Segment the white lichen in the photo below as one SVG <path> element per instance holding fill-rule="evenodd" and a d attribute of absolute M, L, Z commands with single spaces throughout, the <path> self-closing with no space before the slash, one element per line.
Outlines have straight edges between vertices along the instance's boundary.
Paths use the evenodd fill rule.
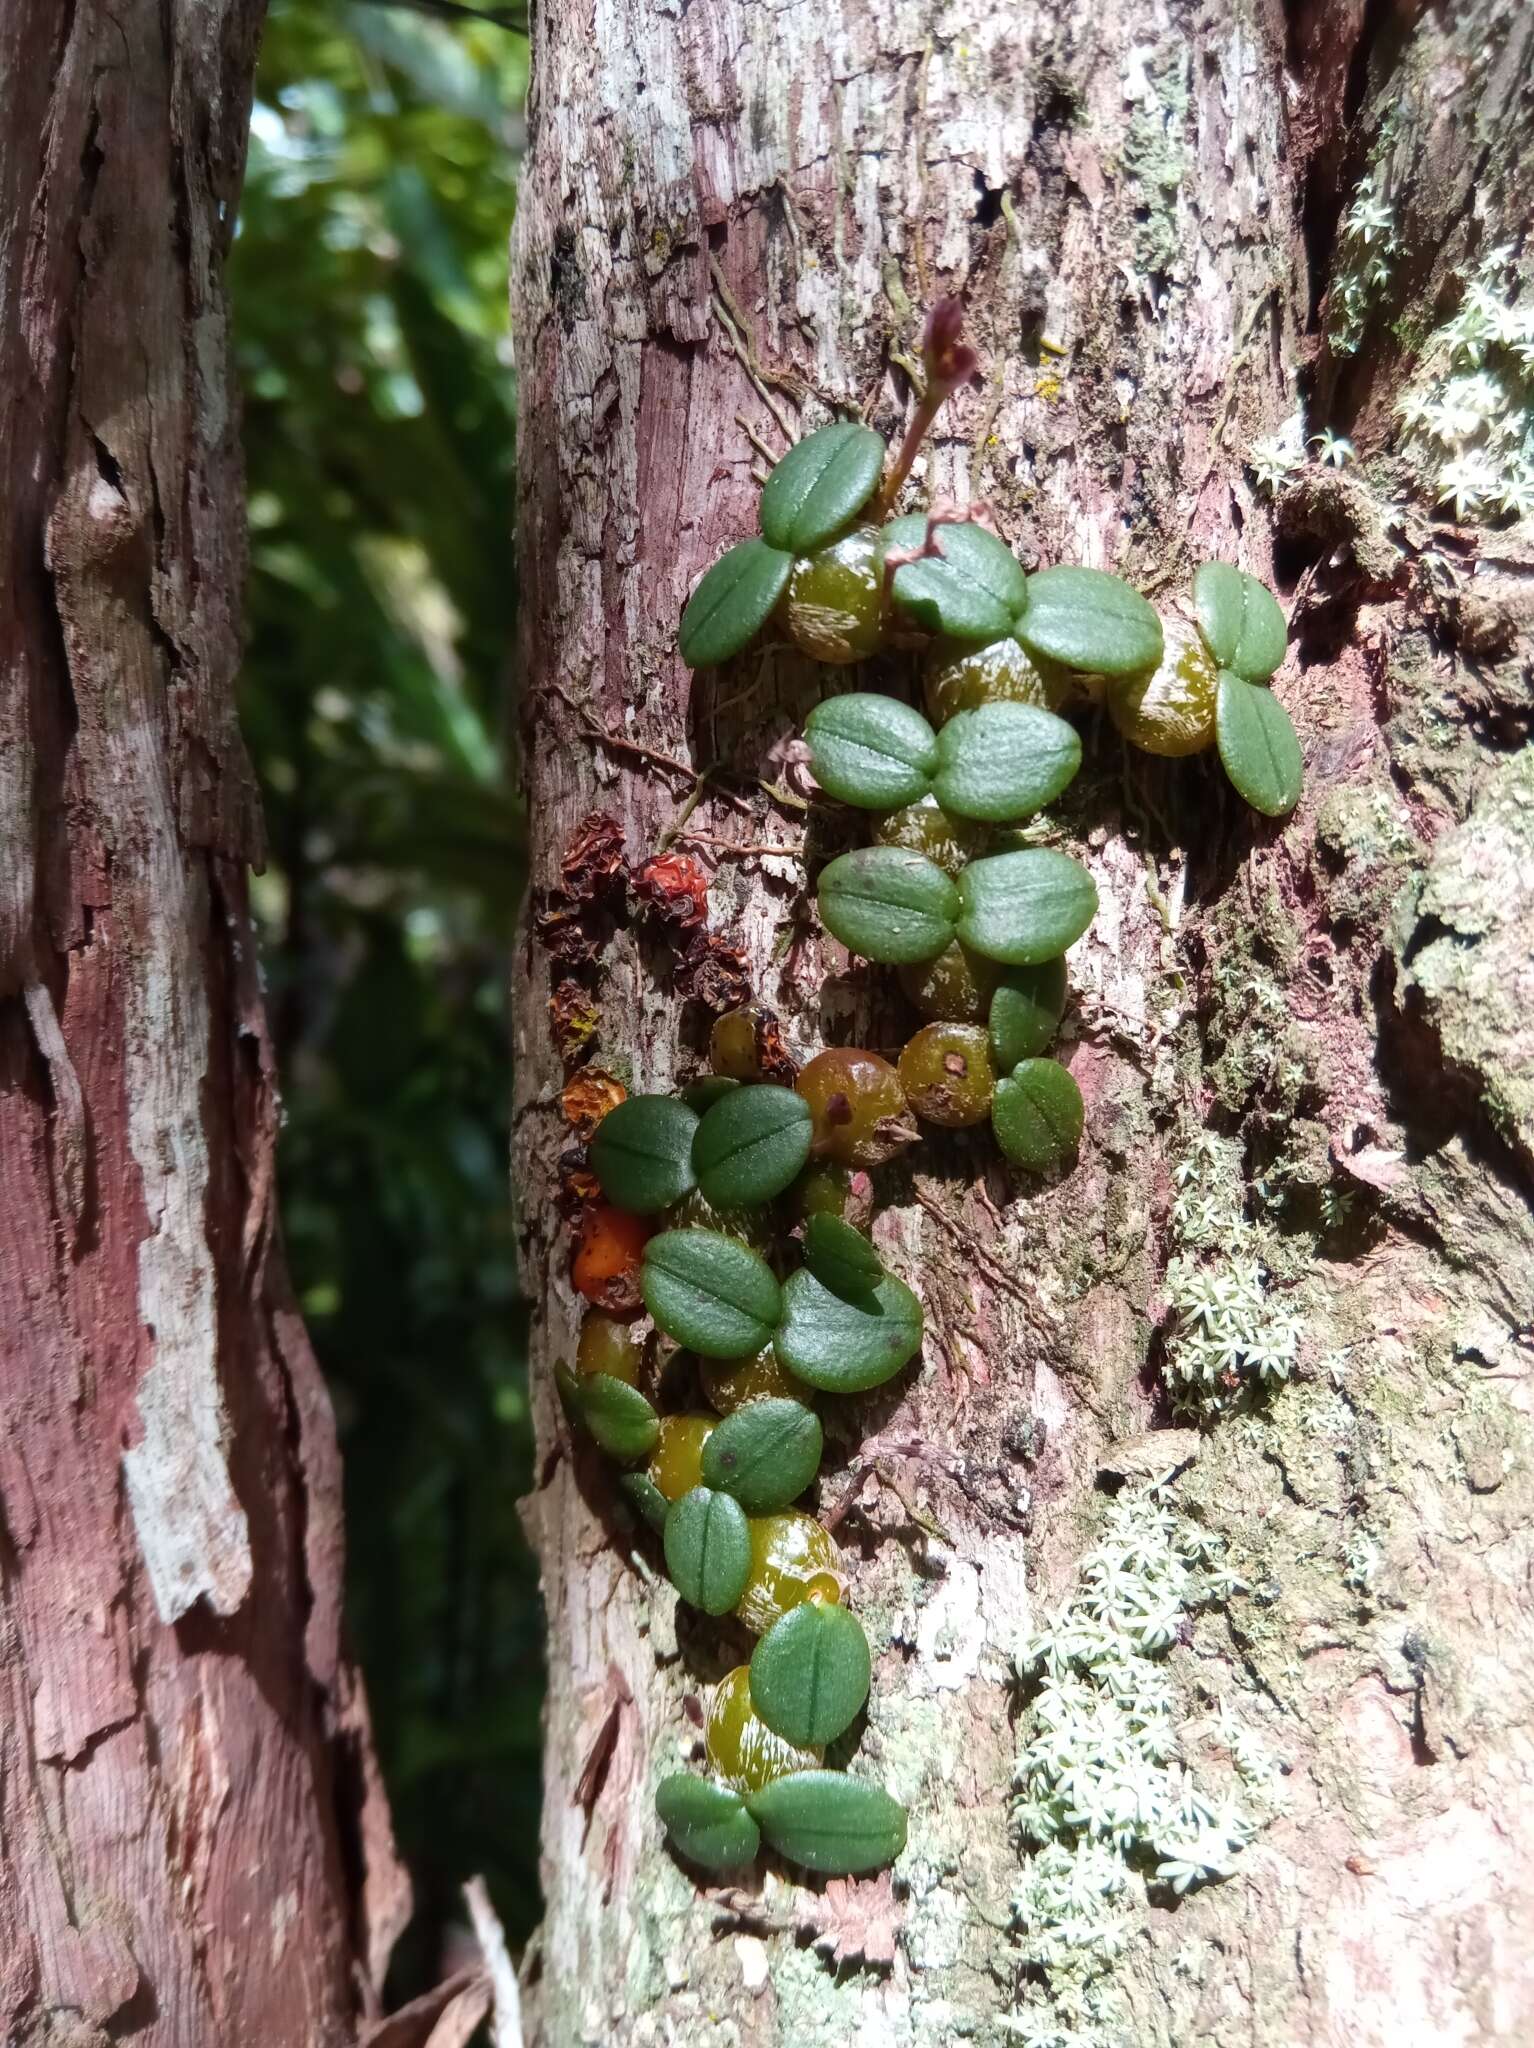
<path fill-rule="evenodd" d="M 1219 1704 L 1219 1732 L 1246 1790 L 1248 1808 L 1254 1819 L 1267 1820 L 1286 1803 L 1282 1780 L 1286 1766 L 1257 1734 L 1238 1720 L 1231 1710 L 1228 1700 L 1222 1698 Z"/>
<path fill-rule="evenodd" d="M 1344 1583 L 1352 1590 L 1365 1594 L 1370 1590 L 1382 1556 L 1379 1544 L 1368 1531 L 1360 1528 L 1351 1532 L 1347 1541 L 1344 1559 Z"/>
<path fill-rule="evenodd" d="M 1510 246 L 1492 249 L 1481 262 L 1454 315 L 1426 340 L 1413 378 L 1394 408 L 1401 425 L 1399 448 L 1433 503 L 1449 507 L 1457 519 L 1534 518 L 1534 300 Z"/>
<path fill-rule="evenodd" d="M 1383 167 L 1377 162 L 1367 170 L 1340 222 L 1332 280 L 1328 298 L 1327 339 L 1335 355 L 1355 354 L 1361 343 L 1370 310 L 1388 280 L 1401 245 L 1394 212 L 1385 188 Z M 1382 132 L 1381 145 L 1389 139 Z"/>
<path fill-rule="evenodd" d="M 1028 1732 L 1016 1766 L 1014 1815 L 1027 1855 L 1014 1909 L 1024 1962 L 1044 1977 L 1036 1995 L 1008 2021 L 1008 2032 L 1031 2048 L 1101 2048 L 1124 2037 L 1111 1968 L 1152 1902 L 1227 1876 L 1257 1824 L 1234 1796 L 1212 1797 L 1199 1787 L 1180 1753 L 1175 1694 L 1163 1661 L 1188 1617 L 1202 1607 L 1227 1600 L 1241 1583 L 1220 1566 L 1218 1540 L 1174 1512 L 1162 1487 L 1122 1496 L 1109 1508 L 1100 1541 L 1081 1562 L 1079 1591 L 1018 1650 L 1017 1668 L 1028 1693 Z M 1264 1755 L 1253 1771 L 1264 1782 L 1273 1768 Z"/>
<path fill-rule="evenodd" d="M 1198 1131 L 1174 1169 L 1175 1194 L 1170 1217 L 1173 1251 L 1167 1266 L 1166 1288 L 1173 1319 L 1166 1346 L 1165 1376 L 1174 1404 L 1180 1411 L 1207 1414 L 1228 1406 L 1244 1391 L 1277 1385 L 1290 1377 L 1298 1356 L 1301 1319 L 1295 1307 L 1269 1285 L 1270 1277 L 1258 1251 L 1259 1236 L 1244 1214 L 1237 1147 L 1209 1131 Z"/>
<path fill-rule="evenodd" d="M 1248 450 L 1247 461 L 1258 489 L 1272 495 L 1282 488 L 1305 464 L 1308 441 L 1304 411 L 1302 406 L 1286 419 L 1275 432 L 1252 443 Z"/>
<path fill-rule="evenodd" d="M 1269 1292 L 1266 1270 L 1255 1256 L 1232 1255 L 1212 1269 L 1178 1257 L 1170 1262 L 1167 1275 L 1168 1293 L 1178 1322 L 1168 1352 L 1168 1372 L 1179 1392 L 1199 1405 L 1219 1405 L 1222 1395 L 1232 1395 L 1243 1382 L 1277 1384 L 1289 1378 L 1298 1354 L 1299 1316 L 1283 1299 Z"/>

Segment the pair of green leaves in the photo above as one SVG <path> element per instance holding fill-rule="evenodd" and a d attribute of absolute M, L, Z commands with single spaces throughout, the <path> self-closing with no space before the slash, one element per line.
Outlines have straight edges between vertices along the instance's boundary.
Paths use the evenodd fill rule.
<path fill-rule="evenodd" d="M 818 900 L 823 923 L 850 950 L 880 963 L 902 965 L 933 959 L 957 938 L 977 953 L 1011 966 L 1031 965 L 1059 957 L 1083 933 L 1095 912 L 1098 895 L 1089 873 L 1071 857 L 1050 849 L 1026 849 L 971 862 L 954 882 L 927 857 L 903 848 L 873 847 L 854 851 L 830 862 L 818 880 Z"/>
<path fill-rule="evenodd" d="M 1063 565 L 1026 576 L 1004 544 L 978 525 L 960 524 L 930 528 L 930 546 L 937 552 L 897 569 L 891 590 L 895 602 L 932 633 L 980 646 L 1011 634 L 1032 656 L 1080 672 L 1120 675 L 1155 666 L 1162 654 L 1161 624 L 1151 605 L 1120 578 L 1100 570 Z M 894 521 L 886 530 L 888 547 L 914 548 L 928 541 L 929 525 L 925 514 Z"/>
<path fill-rule="evenodd" d="M 1075 671 L 1116 677 L 1156 666 L 1164 649 L 1161 624 L 1153 608 L 1122 579 L 1102 570 L 1063 565 L 1027 576 L 1002 542 L 983 528 L 969 523 L 931 527 L 925 514 L 894 521 L 886 530 L 886 548 L 913 548 L 927 544 L 936 551 L 897 569 L 891 586 L 894 603 L 932 633 L 978 646 L 1012 635 L 1032 657 Z"/>
<path fill-rule="evenodd" d="M 1267 682 L 1284 659 L 1288 628 L 1279 605 L 1263 583 L 1230 564 L 1208 561 L 1195 572 L 1192 589 L 1198 632 L 1216 665 L 1248 683 Z"/>
<path fill-rule="evenodd" d="M 715 1617 L 733 1611 L 745 1591 L 753 1558 L 748 1514 L 774 1514 L 803 1492 L 818 1471 L 822 1447 L 821 1426 L 813 1411 L 799 1401 L 776 1399 L 748 1404 L 724 1419 L 711 1433 L 702 1456 L 702 1483 L 681 1497 L 665 1515 L 662 1533 L 667 1572 L 682 1598 Z M 803 1719 L 794 1705 L 801 1663 L 810 1703 L 805 1711 L 818 1721 L 834 1709 L 828 1703 L 845 1697 L 848 1671 L 856 1666 L 856 1647 L 846 1645 L 844 1624 L 837 1622 L 828 1633 L 799 1631 L 800 1650 L 785 1662 L 775 1655 L 768 1665 L 783 1717 Z M 861 1706 L 861 1695 L 840 1726 L 845 1727 Z M 764 1712 L 771 1727 L 779 1724 Z"/>
<path fill-rule="evenodd" d="M 1000 701 L 954 716 L 938 734 L 920 712 L 883 694 L 856 692 L 827 699 L 813 711 L 804 729 L 817 779 L 830 795 L 861 808 L 887 812 L 918 802 L 930 793 L 951 816 L 982 822 L 1016 823 L 1034 814 L 1063 790 L 1080 768 L 1080 737 L 1068 723 L 1041 707 Z"/>
<path fill-rule="evenodd" d="M 1199 634 L 1220 670 L 1216 708 L 1216 739 L 1222 763 L 1234 787 L 1258 811 L 1273 818 L 1287 815 L 1298 800 L 1303 785 L 1303 758 L 1289 715 L 1265 685 L 1285 657 L 1287 625 L 1275 598 L 1258 580 L 1229 564 L 1213 561 L 1199 567 L 1192 585 Z"/>
<path fill-rule="evenodd" d="M 727 659 L 744 648 L 767 621 L 786 590 L 795 560 L 828 543 L 865 507 L 876 486 L 886 450 L 878 435 L 852 423 L 839 423 L 807 436 L 778 463 L 764 488 L 760 511 L 763 537 L 735 545 L 705 574 L 684 611 L 678 639 L 683 660 L 693 669 Z M 933 552 L 897 568 L 890 590 L 895 605 L 928 630 L 978 645 L 1012 632 L 1028 605 L 1029 581 L 1004 543 L 978 525 L 958 523 L 931 528 Z M 921 514 L 894 520 L 882 530 L 882 549 L 916 549 L 928 542 L 929 520 Z"/>
<path fill-rule="evenodd" d="M 679 632 L 679 652 L 693 669 L 720 663 L 744 649 L 764 625 L 786 590 L 796 557 L 812 553 L 839 533 L 867 503 L 878 483 L 886 452 L 882 437 L 855 422 L 836 422 L 803 438 L 775 466 L 763 490 L 759 512 L 762 536 L 731 547 L 705 574 L 684 610 Z"/>
<path fill-rule="evenodd" d="M 924 1312 L 915 1293 L 886 1269 L 863 1234 L 834 1216 L 813 1216 L 805 1226 L 805 1264 L 783 1287 L 783 1318 L 773 1343 L 780 1362 L 809 1386 L 835 1393 L 856 1393 L 880 1385 L 898 1373 L 919 1350 L 924 1334 Z"/>
<path fill-rule="evenodd" d="M 837 1771 L 804 1771 L 781 1776 L 747 1797 L 694 1774 L 678 1773 L 663 1780 L 657 1791 L 656 1810 L 677 1853 L 693 1863 L 712 1870 L 736 1868 L 755 1860 L 763 1837 L 784 1858 L 825 1875 L 849 1875 L 881 1868 L 894 1861 L 905 1847 L 907 1832 L 905 1810 L 879 1787 Z"/>
<path fill-rule="evenodd" d="M 731 1359 L 753 1355 L 772 1342 L 782 1364 L 807 1385 L 830 1392 L 858 1392 L 877 1385 L 899 1372 L 920 1347 L 925 1322 L 917 1295 L 885 1269 L 863 1237 L 836 1217 L 813 1217 L 807 1228 L 807 1264 L 781 1288 L 763 1258 L 729 1236 L 706 1229 L 672 1230 L 649 1240 L 641 1280 L 645 1303 L 657 1325 L 680 1344 L 706 1357 Z M 754 1403 L 718 1427 L 705 1452 L 704 1475 L 720 1485 L 729 1484 L 725 1450 L 739 1450 L 743 1468 L 751 1446 L 745 1419 L 774 1404 Z M 771 1423 L 751 1424 L 766 1433 Z"/>
<path fill-rule="evenodd" d="M 678 1097 L 635 1095 L 611 1110 L 599 1125 L 590 1145 L 590 1162 L 609 1202 L 636 1214 L 653 1214 L 673 1204 L 697 1187 L 709 1203 L 718 1208 L 749 1206 L 770 1200 L 789 1186 L 808 1159 L 813 1120 L 807 1104 L 795 1091 L 766 1083 L 723 1090 L 702 1112 Z"/>

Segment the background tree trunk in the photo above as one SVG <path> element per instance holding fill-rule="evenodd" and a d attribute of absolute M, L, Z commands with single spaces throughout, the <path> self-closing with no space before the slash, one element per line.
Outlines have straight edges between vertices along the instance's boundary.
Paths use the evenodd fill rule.
<path fill-rule="evenodd" d="M 9 2043 L 351 2043 L 377 2001 L 388 1950 L 409 1902 L 374 1770 L 361 1685 L 340 1647 L 340 1479 L 329 1403 L 285 1280 L 272 1203 L 276 1099 L 246 896 L 246 866 L 260 854 L 259 805 L 233 715 L 244 527 L 222 270 L 240 192 L 260 0 L 15 1 L 0 21 L 6 116 L 0 143 L 0 371 L 6 595 L 0 614 L 0 1145 L 6 1238 L 0 1268 L 5 1399 L 0 1468 L 4 1712 L 0 1723 L 0 2034 Z"/>
<path fill-rule="evenodd" d="M 1025 1988 L 1010 1919 L 1021 1866 L 1008 1810 L 1016 1747 L 1009 1656 L 1036 1611 L 1068 1591 L 1128 1438 L 1161 1425 L 1172 1171 L 1206 1126 L 1239 1141 L 1247 1220 L 1302 1331 L 1297 1375 L 1269 1404 L 1207 1431 L 1176 1497 L 1220 1535 L 1247 1588 L 1171 1656 L 1192 1746 L 1217 1771 L 1214 1705 L 1283 1761 L 1288 1799 L 1223 1883 L 1143 1916 L 1115 1973 L 1134 2044 L 1513 2042 L 1534 2028 L 1529 1376 L 1534 1284 L 1528 958 L 1533 927 L 1528 530 L 1462 529 L 1381 503 L 1408 488 L 1391 403 L 1493 243 L 1517 241 L 1529 221 L 1530 17 L 1509 0 L 1446 9 L 1139 0 L 947 10 L 890 0 L 691 1 L 551 0 L 537 11 L 530 148 L 514 246 L 533 927 L 517 989 L 518 1177 L 537 1305 L 541 1483 L 526 1512 L 542 1560 L 550 1630 L 544 1933 L 527 1972 L 537 2042 L 931 2043 L 1001 2038 Z M 860 1406 L 828 1460 L 821 1505 L 839 1501 L 858 1442 L 883 1429 L 923 1448 L 890 1452 L 839 1537 L 877 1660 L 864 1757 L 911 1806 L 911 1842 L 893 1884 L 702 1891 L 661 1847 L 652 1785 L 697 1748 L 683 1700 L 738 1657 L 632 1560 L 646 1548 L 558 1417 L 547 1365 L 573 1341 L 558 1040 L 620 1076 L 662 1090 L 697 1070 L 734 947 L 798 1056 L 843 1039 L 893 1049 L 911 1026 L 886 976 L 853 967 L 819 931 L 809 890 L 839 826 L 778 802 L 775 754 L 826 680 L 776 651 L 691 683 L 674 650 L 685 594 L 724 544 L 755 530 L 754 450 L 845 407 L 897 429 L 924 307 L 959 288 L 989 376 L 945 414 L 924 489 L 987 500 L 1022 556 L 1105 565 L 1168 597 L 1212 554 L 1275 578 L 1295 628 L 1279 686 L 1306 743 L 1307 794 L 1282 829 L 1254 820 L 1207 763 L 1126 763 L 1110 730 L 1093 730 L 1067 817 L 1103 905 L 1073 957 L 1067 1056 L 1089 1106 L 1080 1167 L 1046 1193 L 1011 1184 L 987 1143 L 923 1143 L 879 1178 L 879 1244 L 924 1292 L 930 1332 L 920 1372 Z M 642 904 L 591 886 L 592 810 L 617 820 L 630 873 L 670 836 L 710 867 L 713 953 L 684 959 Z M 1353 355 L 1325 344 L 1343 208 L 1371 165 L 1390 194 L 1397 243 Z M 1297 467 L 1270 508 L 1243 461 L 1306 397 L 1372 468 Z"/>

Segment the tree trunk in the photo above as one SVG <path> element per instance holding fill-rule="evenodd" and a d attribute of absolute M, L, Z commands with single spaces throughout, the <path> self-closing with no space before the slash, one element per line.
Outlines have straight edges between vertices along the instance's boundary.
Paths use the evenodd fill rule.
<path fill-rule="evenodd" d="M 548 0 L 536 16 L 530 143 L 514 250 L 533 920 L 517 992 L 518 1175 L 536 1310 L 541 1482 L 526 1512 L 542 1560 L 550 1633 L 543 1934 L 525 1973 L 534 2042 L 948 2043 L 958 2039 L 1157 2043 L 1513 2042 L 1534 2030 L 1529 1371 L 1534 1292 L 1529 952 L 1534 926 L 1529 527 L 1456 522 L 1392 406 L 1443 357 L 1442 327 L 1528 223 L 1532 21 L 1512 0 L 1433 8 L 1120 1 L 1084 11 L 1025 0 L 952 14 L 895 0 L 695 0 L 678 7 Z M 1112 567 L 1162 603 L 1210 556 L 1274 580 L 1291 614 L 1290 658 L 1276 681 L 1305 743 L 1306 796 L 1282 828 L 1255 820 L 1206 761 L 1148 763 L 1093 726 L 1065 820 L 1101 891 L 1097 922 L 1072 954 L 1066 1056 L 1088 1104 L 1078 1168 L 1043 1192 L 1004 1175 L 989 1143 L 924 1140 L 878 1179 L 880 1249 L 924 1294 L 929 1332 L 921 1369 L 838 1419 L 819 1502 L 842 1506 L 861 1439 L 884 1453 L 837 1534 L 876 1665 L 861 1764 L 909 1804 L 911 1841 L 890 1882 L 703 1886 L 665 1852 L 651 1804 L 657 1778 L 698 1754 L 685 1703 L 742 1652 L 677 1606 L 599 1464 L 569 1438 L 548 1371 L 574 1340 L 563 1053 L 655 1090 L 699 1070 L 710 1012 L 750 986 L 801 1058 L 833 1041 L 894 1049 L 913 1024 L 886 976 L 849 963 L 813 916 L 813 876 L 842 827 L 782 801 L 784 742 L 827 681 L 777 649 L 690 679 L 674 648 L 685 595 L 724 545 L 755 530 L 754 452 L 845 408 L 898 435 L 924 307 L 957 289 L 988 374 L 945 414 L 921 490 L 986 502 L 1022 559 Z M 1114 1485 L 1174 1465 L 1176 1511 L 1213 1534 L 1245 1587 L 1181 1631 L 1169 1658 L 1183 1755 L 1209 1785 L 1268 1777 L 1255 1835 L 1220 1884 L 1150 1894 L 1100 1974 L 1038 1964 L 1011 1792 L 1028 1716 L 1012 1652 L 1073 1589 Z M 1140 1440 L 1170 1421 L 1163 1368 L 1179 1339 L 1168 1262 L 1200 1239 L 1177 1195 L 1210 1156 L 1237 1178 L 1199 1272 L 1251 1256 L 1300 1337 L 1288 1383 L 1159 1447 Z M 601 868 L 593 811 L 615 820 L 629 877 L 664 844 L 707 865 L 712 948 L 690 943 Z M 1301 402 L 1356 453 L 1342 469 L 1287 451 L 1262 490 L 1247 457 Z M 1371 191 L 1389 204 L 1388 232 L 1344 211 Z"/>
<path fill-rule="evenodd" d="M 261 846 L 257 797 L 234 717 L 244 516 L 222 271 L 240 194 L 260 0 L 14 1 L 0 26 L 7 113 L 0 145 L 0 324 L 6 598 L 0 613 L 0 1159 L 5 1205 L 0 1555 L 5 1705 L 0 1738 L 0 2034 L 9 2043 L 352 2043 L 371 2013 L 409 1891 L 396 1867 L 358 1678 L 340 1646 L 340 1477 L 329 1403 L 286 1283 L 272 1199 L 277 1104 L 245 884 Z"/>

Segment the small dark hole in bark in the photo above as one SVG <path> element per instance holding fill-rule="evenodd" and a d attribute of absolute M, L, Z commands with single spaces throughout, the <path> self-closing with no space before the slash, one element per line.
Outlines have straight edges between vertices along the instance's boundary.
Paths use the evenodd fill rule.
<path fill-rule="evenodd" d="M 1336 190 L 1313 169 L 1306 183 L 1301 215 L 1301 229 L 1306 248 L 1310 288 L 1306 327 L 1313 332 L 1319 326 L 1321 302 L 1330 280 L 1341 202 Z"/>
<path fill-rule="evenodd" d="M 93 97 L 89 123 L 81 154 L 81 216 L 88 216 L 93 204 L 94 194 L 101 170 L 105 162 L 105 152 L 99 143 L 100 123 L 99 114 Z"/>
<path fill-rule="evenodd" d="M 1067 129 L 1074 125 L 1080 98 L 1066 81 L 1046 78 L 1040 81 L 1039 97 L 1033 121 L 1033 131 L 1035 138 L 1049 129 Z"/>
<path fill-rule="evenodd" d="M 981 171 L 977 170 L 974 175 L 977 197 L 975 224 L 982 229 L 988 229 L 1001 219 L 1003 190 L 999 188 L 990 188 Z"/>
<path fill-rule="evenodd" d="M 1286 535 L 1281 533 L 1274 538 L 1274 571 L 1275 581 L 1281 589 L 1292 589 L 1298 582 L 1302 574 L 1326 552 L 1325 544 L 1308 534 Z"/>
<path fill-rule="evenodd" d="M 120 465 L 102 440 L 93 434 L 92 443 L 99 476 L 121 494 L 123 481 Z"/>

